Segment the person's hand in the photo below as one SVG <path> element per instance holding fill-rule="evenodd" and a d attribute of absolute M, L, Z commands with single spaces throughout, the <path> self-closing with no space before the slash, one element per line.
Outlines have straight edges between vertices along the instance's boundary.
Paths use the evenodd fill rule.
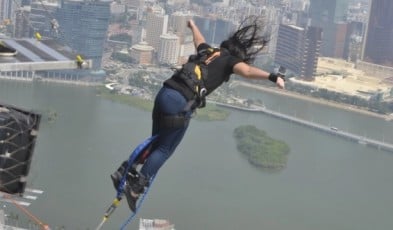
<path fill-rule="evenodd" d="M 285 89 L 285 82 L 283 78 L 279 76 L 277 79 L 276 83 L 277 87 L 279 87 L 281 89 Z"/>
<path fill-rule="evenodd" d="M 188 19 L 187 26 L 188 27 L 191 29 L 195 26 L 195 24 L 193 20 L 191 18 L 189 21 Z"/>

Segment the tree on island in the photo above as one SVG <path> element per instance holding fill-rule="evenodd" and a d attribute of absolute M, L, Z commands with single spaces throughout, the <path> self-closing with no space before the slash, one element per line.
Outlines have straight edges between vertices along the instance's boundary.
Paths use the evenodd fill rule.
<path fill-rule="evenodd" d="M 237 147 L 238 151 L 245 155 L 250 163 L 254 165 L 263 169 L 280 169 L 285 168 L 287 161 L 287 157 L 290 150 L 289 146 L 285 142 L 278 140 L 273 139 L 272 137 L 268 136 L 266 132 L 258 129 L 254 126 L 248 125 L 237 127 L 234 131 L 234 136 L 237 141 Z"/>

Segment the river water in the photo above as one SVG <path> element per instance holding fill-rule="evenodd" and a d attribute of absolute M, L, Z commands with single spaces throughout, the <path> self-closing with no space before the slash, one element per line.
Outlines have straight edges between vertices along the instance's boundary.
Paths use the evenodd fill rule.
<path fill-rule="evenodd" d="M 384 230 L 393 228 L 393 154 L 372 148 L 258 113 L 231 110 L 231 115 L 227 121 L 213 122 L 202 122 L 193 120 L 183 141 L 176 152 L 160 171 L 138 216 L 142 218 L 161 218 L 170 220 L 178 230 L 229 230 L 256 229 L 283 230 L 371 230 Z M 41 124 L 29 177 L 29 186 L 45 191 L 28 209 L 54 229 L 63 225 L 68 229 L 94 229 L 101 220 L 103 214 L 115 195 L 109 175 L 128 155 L 134 147 L 150 134 L 150 113 L 103 99 L 95 95 L 94 88 L 47 83 L 19 82 L 0 80 L 0 101 L 44 113 L 51 109 L 59 114 L 54 123 L 49 123 L 44 117 Z M 393 123 L 377 118 L 286 97 L 240 88 L 240 95 L 261 99 L 268 108 L 336 127 L 344 130 L 393 143 Z M 291 149 L 286 169 L 279 172 L 264 172 L 252 166 L 237 152 L 232 132 L 238 125 L 254 125 L 266 131 L 270 136 L 286 141 Z M 115 212 L 105 225 L 104 229 L 118 229 L 130 214 L 125 201 Z M 129 229 L 138 229 L 138 219 L 129 225 Z M 8 205 L 4 211 L 14 209 Z"/>

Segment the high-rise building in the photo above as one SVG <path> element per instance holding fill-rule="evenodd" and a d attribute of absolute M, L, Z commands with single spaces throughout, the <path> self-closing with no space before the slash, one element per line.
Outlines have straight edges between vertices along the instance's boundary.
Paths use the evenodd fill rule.
<path fill-rule="evenodd" d="M 205 38 L 206 42 L 210 44 L 214 41 L 213 40 L 215 32 L 214 32 L 216 27 L 215 18 L 198 16 L 194 16 L 193 20 L 198 27 Z"/>
<path fill-rule="evenodd" d="M 322 29 L 318 27 L 309 27 L 306 29 L 292 25 L 287 25 L 281 24 L 279 28 L 277 42 L 275 59 L 275 63 L 284 67 L 298 76 L 311 81 L 315 75 L 321 42 Z"/>
<path fill-rule="evenodd" d="M 277 7 L 282 8 L 284 8 L 288 7 L 290 3 L 289 4 L 289 0 L 276 0 L 272 3 Z"/>
<path fill-rule="evenodd" d="M 14 37 L 17 38 L 25 38 L 30 37 L 31 33 L 31 28 L 29 24 L 29 19 L 30 7 L 24 6 L 25 7 L 21 7 L 15 11 L 15 15 L 14 32 Z"/>
<path fill-rule="evenodd" d="M 179 54 L 180 48 L 179 37 L 174 34 L 168 33 L 160 36 L 160 46 L 158 56 L 158 60 L 160 64 L 173 65 L 177 65 L 179 61 Z"/>
<path fill-rule="evenodd" d="M 342 45 L 342 38 L 346 36 L 346 31 L 342 29 L 347 28 L 342 24 L 345 24 L 347 19 L 348 1 L 350 0 L 310 0 L 309 15 L 311 22 L 311 26 L 320 27 L 323 31 L 321 49 L 321 55 L 331 57 L 344 58 L 344 48 Z"/>
<path fill-rule="evenodd" d="M 193 41 L 193 36 L 191 30 L 187 27 L 187 23 L 193 16 L 192 14 L 188 13 L 179 12 L 175 12 L 169 17 L 169 21 L 168 30 L 175 34 L 179 37 L 179 42 L 181 47 L 180 58 L 184 60 L 185 60 L 189 57 L 188 56 L 194 53 L 195 53 L 195 49 Z"/>
<path fill-rule="evenodd" d="M 284 67 L 299 76 L 301 73 L 301 61 L 303 54 L 304 28 L 299 27 L 292 25 L 288 25 L 280 24 L 278 32 L 277 43 L 275 57 L 275 63 Z"/>
<path fill-rule="evenodd" d="M 127 6 L 127 11 L 131 14 L 135 14 L 136 21 L 137 20 L 142 20 L 143 14 L 143 9 L 145 5 L 145 0 L 122 0 L 121 3 Z"/>
<path fill-rule="evenodd" d="M 76 50 L 86 59 L 93 59 L 93 65 L 92 69 L 100 69 L 101 65 L 101 61 L 103 54 L 104 41 L 105 41 L 109 23 L 110 15 L 110 5 L 111 1 L 104 0 L 92 1 L 71 0 L 62 2 L 62 5 L 58 12 L 58 19 L 61 31 L 61 40 L 67 45 Z"/>
<path fill-rule="evenodd" d="M 357 21 L 353 21 L 349 23 L 348 22 L 347 37 L 346 35 L 345 50 L 345 59 L 349 61 L 356 62 L 361 59 L 362 50 L 362 46 L 365 32 L 365 25 L 363 22 Z"/>
<path fill-rule="evenodd" d="M 0 0 L 0 22 L 4 21 L 5 20 L 11 20 L 11 22 L 14 18 L 14 12 L 16 8 L 20 5 L 20 1 L 6 0 Z"/>
<path fill-rule="evenodd" d="M 235 26 L 233 22 L 229 20 L 223 19 L 217 19 L 216 22 L 213 40 L 213 44 L 217 45 L 218 47 L 223 40 L 227 39 L 229 34 L 235 30 Z"/>
<path fill-rule="evenodd" d="M 366 35 L 364 51 L 363 56 L 363 60 L 376 64 L 388 66 L 393 67 L 393 5 L 393 1 L 389 0 L 372 0 L 370 10 L 369 18 Z"/>
<path fill-rule="evenodd" d="M 321 45 L 322 35 L 322 29 L 318 27 L 307 27 L 305 34 L 302 62 L 301 65 L 301 77 L 305 78 L 307 80 L 312 80 L 316 74 L 320 49 Z"/>
<path fill-rule="evenodd" d="M 188 20 L 192 19 L 193 15 L 189 13 L 178 12 L 174 12 L 169 18 L 168 29 L 169 30 L 178 36 L 179 36 L 180 42 L 182 44 L 185 42 L 189 42 L 193 40 L 192 34 L 190 30 L 187 26 L 187 24 Z"/>
<path fill-rule="evenodd" d="M 138 44 L 136 44 L 132 46 L 130 50 L 130 54 L 134 61 L 138 64 L 145 65 L 152 64 L 153 58 L 153 54 L 154 48 L 151 46 L 146 42 L 141 42 Z"/>
<path fill-rule="evenodd" d="M 281 10 L 278 9 L 274 7 L 268 7 L 263 11 L 263 15 L 266 25 L 266 31 L 269 36 L 269 40 L 267 48 L 267 52 L 269 55 L 273 57 L 275 53 L 277 41 L 277 35 L 279 28 L 281 16 Z"/>
<path fill-rule="evenodd" d="M 228 35 L 236 29 L 236 26 L 232 21 L 224 19 L 214 18 L 209 18 L 199 17 L 199 16 L 194 18 L 195 23 L 198 27 L 208 43 L 218 46 L 224 40 L 228 38 Z"/>
<path fill-rule="evenodd" d="M 314 22 L 313 23 L 318 26 L 322 26 L 324 24 L 328 22 L 338 22 L 345 21 L 347 17 L 348 4 L 348 0 L 328 0 L 330 1 L 322 0 L 310 0 L 310 4 L 309 13 L 311 18 Z"/>
<path fill-rule="evenodd" d="M 159 11 L 154 9 L 150 9 L 147 14 L 146 19 L 146 37 L 145 39 L 148 44 L 154 47 L 155 51 L 155 52 L 159 52 L 160 44 L 160 37 L 162 34 L 166 34 L 168 30 L 168 15 L 164 15 L 164 11 Z"/>
<path fill-rule="evenodd" d="M 308 8 L 308 4 L 309 4 L 307 1 L 303 0 L 293 0 L 290 2 L 290 6 L 292 10 L 299 11 L 304 11 Z"/>
<path fill-rule="evenodd" d="M 59 4 L 56 2 L 50 2 L 46 1 L 44 2 L 36 1 L 31 3 L 31 10 L 29 16 L 29 18 L 30 24 L 32 28 L 32 32 L 38 32 L 40 33 L 42 37 L 51 38 L 55 36 L 56 35 L 54 30 L 52 30 L 51 21 L 51 20 L 55 19 L 55 14 L 59 7 Z M 34 34 L 30 34 L 31 37 Z"/>
<path fill-rule="evenodd" d="M 119 2 L 121 2 L 121 3 L 126 5 L 130 8 L 138 8 L 142 7 L 145 3 L 145 0 L 123 0 Z"/>

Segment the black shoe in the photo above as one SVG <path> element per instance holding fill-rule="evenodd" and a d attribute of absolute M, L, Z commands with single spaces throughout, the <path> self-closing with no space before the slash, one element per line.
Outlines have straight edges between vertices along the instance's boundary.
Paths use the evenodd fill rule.
<path fill-rule="evenodd" d="M 125 169 L 127 168 L 128 162 L 126 161 L 124 161 L 120 167 L 112 174 L 110 176 L 114 186 L 115 190 L 118 190 L 119 186 L 124 174 Z M 129 173 L 128 171 L 125 183 L 130 185 L 137 184 L 139 183 L 139 179 L 140 175 L 139 174 L 134 168 L 130 168 Z"/>
<path fill-rule="evenodd" d="M 113 185 L 116 191 L 119 187 L 119 185 L 121 181 L 122 176 L 117 170 L 116 172 L 110 175 L 111 179 L 113 183 Z"/>
<path fill-rule="evenodd" d="M 125 194 L 127 201 L 129 207 L 131 211 L 135 213 L 136 211 L 136 204 L 139 197 L 139 193 L 137 196 L 133 196 L 132 193 L 131 187 L 128 185 L 126 185 L 125 188 L 124 194 Z"/>
<path fill-rule="evenodd" d="M 0 56 L 14 56 L 18 53 L 17 52 L 16 50 L 12 48 L 7 46 L 7 45 L 0 41 Z"/>
<path fill-rule="evenodd" d="M 131 211 L 135 213 L 136 211 L 136 204 L 138 199 L 140 195 L 144 193 L 147 186 L 148 188 L 149 184 L 149 180 L 146 177 L 141 174 L 137 172 L 135 173 L 137 174 L 129 173 L 128 172 L 127 183 L 125 187 L 124 193 L 127 199 L 127 202 Z"/>
<path fill-rule="evenodd" d="M 112 180 L 113 184 L 115 188 L 117 191 L 120 184 L 122 178 L 125 170 L 127 167 L 127 161 L 124 161 L 120 167 L 112 174 L 110 176 Z"/>

